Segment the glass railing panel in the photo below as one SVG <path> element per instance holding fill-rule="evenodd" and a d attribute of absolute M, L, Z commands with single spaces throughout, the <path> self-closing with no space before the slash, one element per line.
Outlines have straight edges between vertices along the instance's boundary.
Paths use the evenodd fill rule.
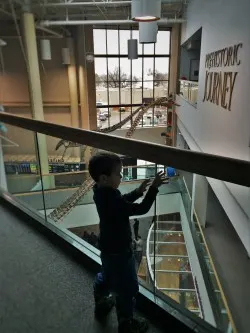
<path fill-rule="evenodd" d="M 6 124 L 4 133 L 0 132 L 0 188 L 8 192 L 16 197 L 20 201 L 27 205 L 39 213 L 44 211 L 44 195 L 42 189 L 41 169 L 46 167 L 46 165 L 41 166 L 39 156 L 39 144 L 42 148 L 45 137 L 41 135 L 38 136 L 36 133 L 14 126 Z"/>
<path fill-rule="evenodd" d="M 236 333 L 234 324 L 206 239 L 206 229 L 202 219 L 201 202 L 205 191 L 199 192 L 198 176 L 183 170 L 175 170 L 174 174 L 169 174 L 169 167 L 125 156 L 121 153 L 123 167 L 120 191 L 124 194 L 137 188 L 145 178 L 153 178 L 157 171 L 164 170 L 169 178 L 169 183 L 161 186 L 155 202 L 147 213 L 142 216 L 130 216 L 134 254 L 136 258 L 138 277 L 143 280 L 148 289 L 155 291 L 155 301 L 166 303 L 172 299 L 176 308 L 184 307 L 191 312 L 191 318 L 201 318 L 226 333 L 232 327 L 232 332 Z M 62 142 L 59 146 L 60 138 L 46 137 L 44 141 L 30 132 L 29 136 L 23 132 L 21 136 L 28 137 L 29 145 L 33 142 L 33 147 L 30 151 L 34 157 L 29 166 L 37 164 L 37 172 L 29 174 L 18 172 L 10 174 L 9 169 L 13 167 L 15 160 L 10 160 L 9 148 L 2 148 L 5 161 L 9 161 L 10 165 L 5 169 L 9 191 L 44 215 L 47 222 L 52 224 L 71 237 L 78 246 L 99 255 L 99 219 L 93 199 L 93 183 L 89 176 L 88 167 L 89 158 L 97 152 L 96 148 Z M 138 252 L 134 240 L 137 236 L 137 232 L 141 236 L 142 248 Z M 44 160 L 44 151 L 39 151 L 38 146 L 44 147 L 43 142 L 47 143 L 48 160 Z M 21 129 L 17 128 L 8 133 L 9 139 L 15 142 L 15 133 Z M 237 197 L 238 204 L 242 204 L 245 212 L 248 208 L 240 201 L 241 197 Z M 20 161 L 20 150 L 16 150 L 14 154 Z M 138 232 L 135 226 L 139 221 Z M 18 143 L 20 149 L 23 143 Z M 34 184 L 30 185 L 31 179 Z"/>
<path fill-rule="evenodd" d="M 195 290 L 190 290 L 186 291 L 184 290 L 174 291 L 170 291 L 164 290 L 163 293 L 174 300 L 181 305 L 186 308 L 190 311 L 200 316 L 200 310 L 198 301 Z"/>
<path fill-rule="evenodd" d="M 177 272 L 168 272 L 160 271 L 156 270 L 156 282 L 159 289 L 162 290 L 181 289 L 185 289 L 195 291 L 195 287 L 194 282 L 192 278 L 192 275 L 187 272 L 183 273 Z"/>
<path fill-rule="evenodd" d="M 180 94 L 181 96 L 182 94 L 183 98 L 196 107 L 197 106 L 198 96 L 198 82 L 193 81 L 181 80 L 180 81 Z"/>
<path fill-rule="evenodd" d="M 221 282 L 208 246 L 206 238 L 206 226 L 208 214 L 211 214 L 211 209 L 217 209 L 212 206 L 208 206 L 208 182 L 204 177 L 197 175 L 193 175 L 193 179 L 190 183 L 191 175 L 180 171 L 179 172 L 181 176 L 179 180 L 180 187 L 181 201 L 183 205 L 186 220 L 192 239 L 193 245 L 195 249 L 206 288 L 208 297 L 213 311 L 215 321 L 218 327 L 224 332 L 236 332 L 235 324 L 222 287 Z M 237 209 L 240 208 L 246 212 L 248 208 L 244 205 L 245 201 L 241 202 L 239 207 L 239 199 L 237 198 L 234 204 L 238 206 Z M 249 197 L 249 189 L 239 185 L 237 195 L 241 191 Z M 220 182 L 220 181 L 210 178 L 209 179 L 212 185 Z M 234 195 L 234 193 L 227 192 L 226 186 L 224 196 Z M 245 216 L 249 222 L 249 216 Z M 216 229 L 216 224 L 212 227 Z M 220 237 L 224 237 L 224 235 L 220 235 Z M 191 252 L 189 248 L 187 252 Z"/>
<path fill-rule="evenodd" d="M 168 243 L 166 242 L 162 242 L 157 240 L 156 242 L 156 246 L 154 245 L 154 241 L 150 241 L 149 247 L 150 253 L 150 254 L 161 255 L 168 254 L 173 255 L 171 254 L 180 255 L 187 255 L 187 250 L 185 244 L 185 243 L 172 242 Z"/>

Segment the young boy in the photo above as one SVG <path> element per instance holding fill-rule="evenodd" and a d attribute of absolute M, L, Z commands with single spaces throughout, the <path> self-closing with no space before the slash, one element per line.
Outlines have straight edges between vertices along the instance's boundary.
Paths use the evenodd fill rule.
<path fill-rule="evenodd" d="M 107 315 L 114 305 L 114 301 L 110 292 L 114 293 L 116 297 L 116 309 L 119 327 L 119 333 L 141 333 L 147 331 L 148 325 L 144 319 L 134 319 L 135 298 L 139 290 L 134 258 L 132 248 L 132 236 L 129 217 L 136 215 L 142 215 L 147 213 L 151 207 L 155 199 L 158 192 L 158 188 L 165 180 L 163 172 L 158 173 L 148 190 L 147 194 L 141 203 L 134 203 L 137 199 L 141 197 L 146 190 L 150 180 L 146 180 L 135 190 L 122 196 L 118 189 L 121 179 L 122 164 L 120 159 L 117 155 L 108 153 L 99 153 L 91 158 L 89 165 L 89 173 L 95 182 L 94 191 L 94 199 L 100 219 L 100 228 L 99 245 L 101 252 L 102 268 L 102 272 L 97 274 L 94 284 L 95 312 L 97 316 L 103 315 Z"/>

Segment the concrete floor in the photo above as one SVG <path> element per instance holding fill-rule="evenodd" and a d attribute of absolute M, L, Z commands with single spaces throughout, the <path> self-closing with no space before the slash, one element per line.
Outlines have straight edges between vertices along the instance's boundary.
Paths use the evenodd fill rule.
<path fill-rule="evenodd" d="M 100 325 L 95 319 L 93 313 L 94 306 L 92 292 L 93 275 L 76 262 L 42 235 L 35 231 L 9 211 L 0 205 L 0 277 L 0 333 L 7 333 L 77 333 L 117 332 L 117 324 L 114 310 L 108 319 L 106 326 Z M 162 332 L 151 323 L 149 333 L 159 333 Z"/>
<path fill-rule="evenodd" d="M 204 231 L 207 242 L 218 274 L 237 328 L 239 333 L 250 333 L 250 286 L 249 282 L 250 272 L 250 260 L 236 232 L 210 187 L 209 188 L 207 214 L 207 226 Z"/>

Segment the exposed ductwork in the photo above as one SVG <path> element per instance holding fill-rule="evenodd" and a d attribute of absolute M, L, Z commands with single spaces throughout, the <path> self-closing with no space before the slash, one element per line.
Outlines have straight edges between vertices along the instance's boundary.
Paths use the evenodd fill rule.
<path fill-rule="evenodd" d="M 132 1 L 97 1 L 93 2 L 66 2 L 48 3 L 50 2 L 37 4 L 32 4 L 32 7 L 38 6 L 47 7 L 65 7 L 90 6 L 99 6 L 97 7 L 104 6 L 116 6 L 131 5 Z M 188 1 L 182 0 L 162 0 L 162 4 L 180 4 L 185 3 Z"/>
<path fill-rule="evenodd" d="M 49 20 L 44 20 L 46 21 L 42 21 L 38 24 L 41 26 L 52 26 L 81 25 L 109 25 L 130 24 L 135 24 L 138 23 L 131 20 L 65 20 L 61 21 L 57 20 L 53 21 Z M 160 25 L 163 24 L 178 24 L 186 22 L 186 20 L 184 19 L 161 19 L 156 22 Z"/>
<path fill-rule="evenodd" d="M 36 29 L 39 30 L 46 32 L 59 38 L 63 38 L 63 35 L 57 32 L 45 27 L 40 25 L 36 25 Z"/>

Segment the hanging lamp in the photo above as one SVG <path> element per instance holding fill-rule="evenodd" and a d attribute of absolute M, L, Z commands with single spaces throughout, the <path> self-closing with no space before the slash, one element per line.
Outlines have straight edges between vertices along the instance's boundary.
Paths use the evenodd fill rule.
<path fill-rule="evenodd" d="M 2 39 L 0 39 L 0 47 L 5 46 L 8 44 Z"/>
<path fill-rule="evenodd" d="M 48 39 L 41 39 L 40 42 L 41 52 L 41 56 L 42 60 L 50 60 L 52 59 L 51 52 L 51 47 L 50 40 Z"/>
<path fill-rule="evenodd" d="M 71 63 L 70 55 L 70 51 L 68 47 L 64 47 L 66 48 L 62 48 L 62 56 L 63 64 L 66 65 L 70 65 Z"/>
<path fill-rule="evenodd" d="M 139 42 L 142 44 L 153 43 L 157 43 L 158 25 L 156 21 L 153 22 L 139 22 Z"/>
<path fill-rule="evenodd" d="M 129 39 L 128 42 L 128 59 L 133 60 L 138 59 L 138 40 L 136 39 Z"/>
<path fill-rule="evenodd" d="M 132 0 L 132 7 L 131 11 L 132 15 L 132 20 L 140 22 L 147 22 L 159 20 L 161 16 L 161 0 Z"/>

